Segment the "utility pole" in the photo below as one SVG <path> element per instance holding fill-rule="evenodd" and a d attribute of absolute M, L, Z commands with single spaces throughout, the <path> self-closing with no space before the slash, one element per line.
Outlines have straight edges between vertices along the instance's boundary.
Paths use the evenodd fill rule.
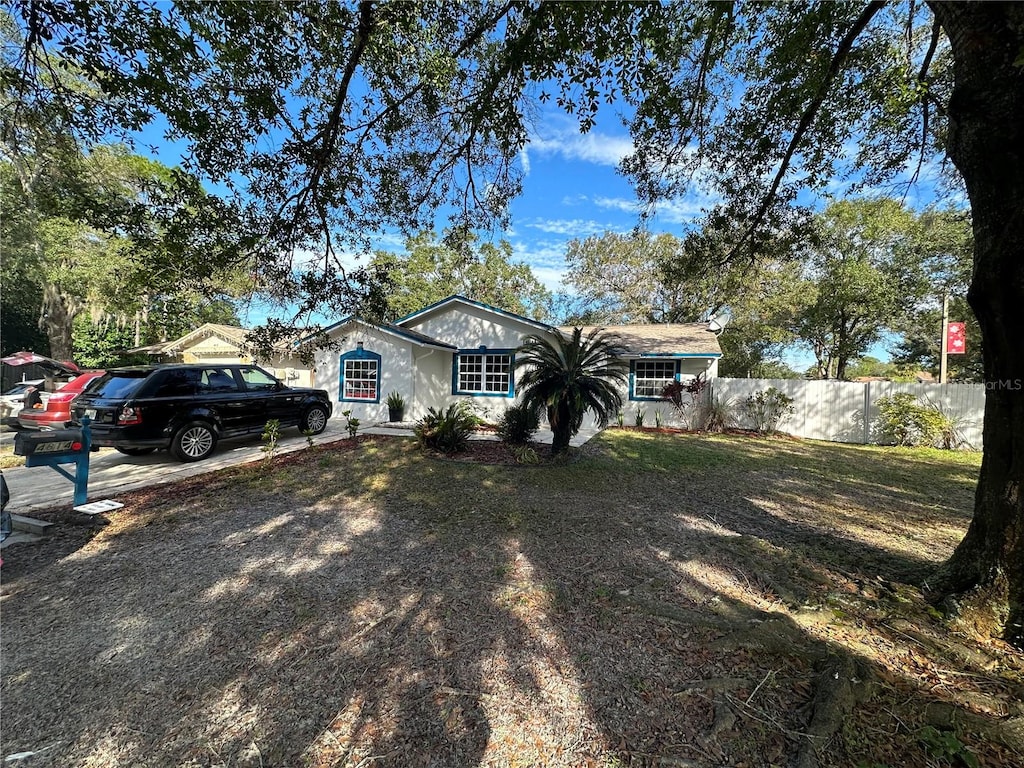
<path fill-rule="evenodd" d="M 948 313 L 948 292 L 944 291 L 943 295 L 942 312 L 941 339 L 940 370 L 939 383 L 944 385 L 947 381 L 947 335 Z"/>

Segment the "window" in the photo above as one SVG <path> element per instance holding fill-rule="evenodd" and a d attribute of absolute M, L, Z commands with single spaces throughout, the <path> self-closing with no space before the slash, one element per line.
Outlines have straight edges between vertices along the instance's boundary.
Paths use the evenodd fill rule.
<path fill-rule="evenodd" d="M 152 397 L 191 397 L 195 395 L 199 387 L 200 377 L 200 369 L 184 368 L 182 369 L 174 369 L 167 371 Z"/>
<path fill-rule="evenodd" d="M 630 400 L 637 400 L 651 399 L 655 400 L 662 399 L 662 392 L 665 386 L 675 380 L 679 364 L 673 360 L 637 360 L 632 362 Z"/>
<path fill-rule="evenodd" d="M 278 389 L 280 382 L 262 369 L 254 367 L 249 367 L 239 369 L 248 391 L 274 391 Z"/>
<path fill-rule="evenodd" d="M 238 392 L 238 385 L 230 368 L 211 368 L 203 370 L 200 381 L 200 391 L 210 393 L 234 393 Z"/>
<path fill-rule="evenodd" d="M 454 394 L 465 394 L 501 396 L 514 397 L 512 375 L 512 355 L 508 353 L 459 353 L 455 359 L 455 379 Z"/>
<path fill-rule="evenodd" d="M 99 398 L 112 399 L 120 399 L 130 397 L 140 388 L 150 374 L 150 370 L 131 370 L 114 373 L 109 373 L 100 379 L 98 384 L 91 394 Z"/>
<path fill-rule="evenodd" d="M 359 348 L 341 356 L 341 400 L 345 402 L 363 402 L 380 403 L 380 386 L 381 360 L 380 355 Z"/>

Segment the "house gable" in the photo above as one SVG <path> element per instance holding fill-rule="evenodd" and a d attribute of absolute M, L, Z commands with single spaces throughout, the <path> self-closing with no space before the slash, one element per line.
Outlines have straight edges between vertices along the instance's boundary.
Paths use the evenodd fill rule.
<path fill-rule="evenodd" d="M 461 350 L 482 350 L 513 349 L 521 343 L 523 337 L 529 334 L 550 332 L 554 330 L 552 326 L 460 296 L 452 296 L 397 321 L 396 325 L 417 331 Z"/>
<path fill-rule="evenodd" d="M 327 334 L 329 338 L 337 340 L 345 336 L 346 330 L 351 331 L 358 329 L 363 331 L 370 330 L 396 337 L 402 341 L 408 342 L 418 346 L 447 350 L 455 350 L 455 346 L 410 329 L 387 323 L 376 324 L 351 315 L 324 329 L 323 333 Z M 309 337 L 300 341 L 306 341 Z"/>
<path fill-rule="evenodd" d="M 212 355 L 218 355 L 239 356 L 247 333 L 247 329 L 238 327 L 210 323 L 206 323 L 193 331 L 175 340 L 163 344 L 159 352 L 163 354 L 184 354 L 189 353 L 199 357 L 208 357 Z"/>

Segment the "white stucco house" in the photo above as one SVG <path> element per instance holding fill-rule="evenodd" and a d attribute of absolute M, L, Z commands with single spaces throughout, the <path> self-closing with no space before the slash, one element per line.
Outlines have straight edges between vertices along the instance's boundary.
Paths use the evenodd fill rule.
<path fill-rule="evenodd" d="M 327 390 L 335 403 L 334 418 L 349 410 L 365 424 L 388 420 L 386 398 L 393 392 L 399 392 L 406 404 L 406 421 L 422 417 L 429 407 L 441 408 L 460 400 L 468 402 L 481 417 L 494 421 L 516 400 L 515 350 L 527 334 L 554 334 L 552 326 L 456 295 L 426 307 L 392 323 L 371 323 L 351 316 L 324 330 L 337 348 L 318 351 L 313 372 L 313 386 Z M 667 382 L 699 375 L 715 378 L 721 353 L 717 338 L 704 324 L 681 324 L 602 326 L 604 330 L 618 336 L 630 363 L 629 385 L 623 389 L 623 410 L 627 415 L 636 407 L 647 408 L 661 400 L 660 393 Z M 668 407 L 662 409 L 666 424 L 671 420 Z"/>

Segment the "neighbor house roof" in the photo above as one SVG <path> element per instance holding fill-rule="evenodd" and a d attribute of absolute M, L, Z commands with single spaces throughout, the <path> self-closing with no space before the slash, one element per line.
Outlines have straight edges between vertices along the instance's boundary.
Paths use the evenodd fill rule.
<path fill-rule="evenodd" d="M 673 324 L 616 325 L 600 326 L 583 326 L 584 336 L 596 329 L 618 336 L 619 342 L 627 349 L 630 356 L 671 356 L 720 357 L 722 353 L 717 336 L 707 329 L 707 323 L 679 323 Z M 558 329 L 564 334 L 572 334 L 574 326 L 568 326 Z"/>
<path fill-rule="evenodd" d="M 195 330 L 177 339 L 166 343 L 160 351 L 164 353 L 181 351 L 196 342 L 212 336 L 216 336 L 234 346 L 239 347 L 243 345 L 248 330 L 241 327 L 210 323 L 206 323 Z"/>
<path fill-rule="evenodd" d="M 208 338 L 215 337 L 225 342 L 225 344 L 241 351 L 248 333 L 249 329 L 241 327 L 212 323 L 206 323 L 177 339 L 127 350 L 129 353 L 154 355 L 176 354 Z M 288 342 L 279 342 L 274 345 L 279 354 L 287 354 L 293 345 Z"/>
<path fill-rule="evenodd" d="M 131 353 L 141 353 L 154 355 L 178 352 L 194 343 L 202 340 L 211 336 L 216 336 L 236 347 L 241 347 L 248 332 L 245 328 L 212 323 L 205 323 L 200 327 L 177 339 L 139 347 L 127 351 Z"/>

